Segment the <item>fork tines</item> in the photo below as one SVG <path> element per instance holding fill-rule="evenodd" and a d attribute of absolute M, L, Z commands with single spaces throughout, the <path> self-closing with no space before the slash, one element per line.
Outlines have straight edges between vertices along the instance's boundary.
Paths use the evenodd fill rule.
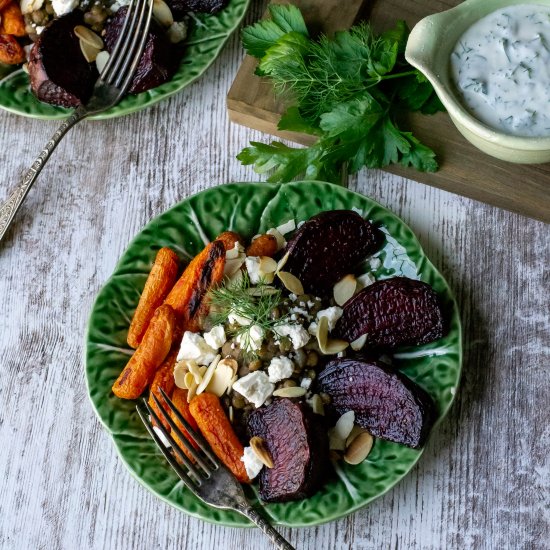
<path fill-rule="evenodd" d="M 152 14 L 153 0 L 131 0 L 121 32 L 105 66 L 100 76 L 100 80 L 119 89 L 123 93 L 127 92 L 144 49 L 148 34 Z"/>
<path fill-rule="evenodd" d="M 147 413 L 138 404 L 137 411 L 146 428 L 165 457 L 181 479 L 189 488 L 194 489 L 193 485 L 199 485 L 219 468 L 219 462 L 216 456 L 212 453 L 206 440 L 191 427 L 162 389 L 159 389 L 164 401 L 187 433 L 185 435 L 154 393 L 151 395 L 163 419 L 171 428 L 170 433 L 165 427 L 163 422 L 157 413 L 144 398 L 142 401 Z M 195 465 L 174 439 L 174 434 L 195 461 Z M 155 426 L 169 443 L 170 447 L 165 443 L 154 428 L 152 423 L 154 419 Z M 193 478 L 194 482 L 181 466 L 178 459 L 184 464 Z"/>

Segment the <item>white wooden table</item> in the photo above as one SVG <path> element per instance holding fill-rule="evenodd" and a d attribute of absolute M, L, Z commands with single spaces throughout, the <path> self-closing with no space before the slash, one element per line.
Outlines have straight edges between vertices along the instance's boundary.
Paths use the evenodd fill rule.
<path fill-rule="evenodd" d="M 83 338 L 93 300 L 132 237 L 153 217 L 190 194 L 229 181 L 255 181 L 253 170 L 240 166 L 235 156 L 250 140 L 266 139 L 256 132 L 228 124 L 224 97 L 243 55 L 236 35 L 203 79 L 170 100 L 144 112 L 115 121 L 82 123 L 65 139 L 28 198 L 13 230 L 0 246 L 0 549 L 197 549 L 255 549 L 268 547 L 259 531 L 230 529 L 203 523 L 165 505 L 136 482 L 125 469 L 87 399 L 83 368 Z M 294 545 L 302 549 L 424 548 L 550 549 L 550 273 L 549 226 L 378 171 L 362 171 L 350 186 L 389 207 L 411 225 L 431 258 L 448 279 L 457 296 L 464 324 L 465 354 L 463 383 L 451 412 L 432 437 L 418 466 L 394 489 L 373 504 L 343 520 L 311 529 L 281 529 Z M 38 122 L 0 112 L 0 199 L 19 175 L 30 164 L 56 126 L 54 122 Z M 258 18 L 263 6 L 256 6 L 246 20 Z"/>

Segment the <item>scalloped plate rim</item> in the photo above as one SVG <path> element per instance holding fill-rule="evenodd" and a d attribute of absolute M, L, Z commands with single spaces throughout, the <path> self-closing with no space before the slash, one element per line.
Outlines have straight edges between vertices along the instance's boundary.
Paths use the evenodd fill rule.
<path fill-rule="evenodd" d="M 162 501 L 187 515 L 215 525 L 220 525 L 238 528 L 252 528 L 257 527 L 243 516 L 242 524 L 233 523 L 229 524 L 184 509 L 161 494 L 143 480 L 133 470 L 125 459 L 120 448 L 117 440 L 111 429 L 102 418 L 91 396 L 89 381 L 87 373 L 87 350 L 92 316 L 104 288 L 108 286 L 114 278 L 128 249 L 139 239 L 141 233 L 147 230 L 162 216 L 174 210 L 193 198 L 213 191 L 220 187 L 248 187 L 254 185 L 262 185 L 280 189 L 290 185 L 315 183 L 337 187 L 337 185 L 317 180 L 306 180 L 279 184 L 263 182 L 233 182 L 205 189 L 182 199 L 166 210 L 155 216 L 131 239 L 115 266 L 112 274 L 102 285 L 93 303 L 86 328 L 83 348 L 87 396 L 97 417 L 110 436 L 119 457 L 133 478 Z M 285 523 L 270 518 L 272 524 L 284 527 L 300 528 L 317 526 L 344 518 L 367 506 L 384 495 L 396 486 L 402 479 L 408 475 L 420 459 L 434 431 L 447 415 L 456 398 L 456 394 L 461 384 L 463 361 L 463 329 L 457 302 L 449 284 L 424 251 L 415 234 L 408 224 L 386 207 L 373 199 L 355 191 L 347 189 L 348 193 L 357 196 L 362 200 L 367 200 L 381 209 L 384 214 L 394 218 L 410 232 L 419 253 L 427 263 L 437 274 L 445 284 L 453 306 L 453 311 L 457 317 L 457 340 L 458 344 L 456 389 L 451 398 L 434 423 L 427 441 L 408 465 L 407 470 L 399 476 L 382 491 L 376 495 L 350 507 L 346 511 L 329 516 L 317 521 Z"/>
<path fill-rule="evenodd" d="M 199 73 L 179 85 L 171 91 L 162 91 L 156 96 L 151 97 L 142 104 L 119 108 L 120 104 L 112 107 L 103 113 L 88 117 L 87 120 L 94 121 L 108 120 L 130 115 L 143 110 L 171 97 L 197 81 L 211 66 L 217 59 L 221 51 L 231 37 L 240 25 L 250 6 L 251 0 L 242 0 L 243 4 L 243 10 L 241 15 L 237 18 L 225 37 L 220 41 L 218 46 L 208 63 L 203 66 Z M 0 100 L 0 109 L 6 112 L 28 118 L 38 120 L 62 120 L 67 118 L 74 111 L 71 109 L 65 109 L 59 106 L 59 112 L 54 115 L 39 114 L 28 112 L 24 112 L 14 107 L 4 106 Z M 8 78 L 16 72 L 15 71 L 3 78 Z M 160 86 L 171 83 L 172 79 Z M 159 87 L 152 89 L 156 91 Z M 139 93 L 134 97 L 139 97 Z"/>

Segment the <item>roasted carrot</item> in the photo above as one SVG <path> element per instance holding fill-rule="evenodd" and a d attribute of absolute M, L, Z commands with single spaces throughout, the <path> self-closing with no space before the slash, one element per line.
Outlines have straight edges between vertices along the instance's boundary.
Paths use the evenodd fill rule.
<path fill-rule="evenodd" d="M 267 234 L 263 234 L 253 240 L 246 250 L 247 256 L 267 256 L 272 257 L 277 253 L 278 247 L 276 238 L 272 235 Z"/>
<path fill-rule="evenodd" d="M 0 12 L 13 1 L 11 0 L 0 0 Z"/>
<path fill-rule="evenodd" d="M 12 1 L 2 8 L 0 15 L 0 34 L 10 35 L 20 37 L 26 36 L 25 23 L 18 1 L 17 3 Z"/>
<path fill-rule="evenodd" d="M 208 291 L 222 280 L 225 263 L 225 249 L 222 241 L 214 241 L 206 246 L 189 264 L 166 298 L 165 303 L 173 308 L 178 318 L 178 323 L 181 329 L 186 330 L 197 331 L 200 327 L 200 320 L 206 309 L 206 295 Z"/>
<path fill-rule="evenodd" d="M 26 60 L 25 52 L 23 48 L 19 43 L 14 36 L 0 33 L 0 63 L 3 63 L 11 65 L 16 65 L 22 63 Z"/>
<path fill-rule="evenodd" d="M 223 242 L 226 251 L 230 250 L 234 248 L 236 242 L 240 242 L 242 244 L 243 241 L 241 237 L 238 233 L 231 231 L 226 231 L 217 236 L 215 240 Z"/>
<path fill-rule="evenodd" d="M 190 412 L 189 405 L 187 398 L 188 391 L 177 387 L 174 390 L 171 398 L 172 402 L 184 418 L 195 431 L 199 431 L 197 424 Z M 172 411 L 171 413 L 171 417 L 174 422 L 194 448 L 198 449 L 198 446 L 191 440 L 187 437 L 188 433 Z M 175 433 L 171 433 L 176 443 L 191 461 L 195 462 L 191 454 Z"/>
<path fill-rule="evenodd" d="M 156 371 L 165 359 L 169 352 L 173 342 L 174 333 L 176 326 L 176 317 L 172 308 L 167 305 L 161 305 L 156 311 L 139 346 L 114 384 L 112 389 L 114 394 L 118 397 L 126 399 L 134 399 L 139 397 L 152 379 Z"/>
<path fill-rule="evenodd" d="M 192 398 L 190 405 L 190 411 L 203 435 L 216 455 L 231 471 L 240 482 L 250 483 L 244 464 L 241 459 L 244 453 L 243 447 L 234 431 L 232 426 L 221 405 L 219 398 L 214 394 L 204 392 Z"/>
<path fill-rule="evenodd" d="M 161 365 L 157 370 L 151 383 L 150 388 L 149 404 L 157 414 L 157 415 L 167 430 L 170 431 L 170 427 L 168 422 L 164 421 L 162 416 L 152 396 L 153 394 L 156 396 L 160 403 L 163 403 L 163 398 L 160 392 L 160 388 L 170 397 L 174 389 L 174 368 L 176 361 L 178 350 L 173 348 Z M 169 413 L 171 409 L 166 405 L 164 405 L 164 409 Z"/>
<path fill-rule="evenodd" d="M 137 348 L 142 339 L 152 317 L 157 307 L 161 305 L 172 288 L 176 280 L 178 272 L 178 258 L 175 252 L 169 248 L 165 247 L 159 250 L 145 285 L 131 323 L 128 334 L 127 341 L 132 348 Z"/>

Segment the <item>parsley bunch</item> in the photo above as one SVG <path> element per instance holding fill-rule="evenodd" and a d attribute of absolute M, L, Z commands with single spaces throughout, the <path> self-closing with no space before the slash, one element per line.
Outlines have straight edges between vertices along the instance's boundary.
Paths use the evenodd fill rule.
<path fill-rule="evenodd" d="M 244 47 L 249 54 L 260 59 L 257 74 L 271 79 L 277 92 L 288 94 L 295 102 L 282 117 L 278 125 L 279 130 L 303 132 L 318 136 L 317 143 L 307 148 L 291 148 L 279 142 L 268 144 L 253 142 L 236 157 L 245 165 L 254 165 L 255 172 L 271 174 L 267 181 L 284 182 L 300 177 L 333 181 L 340 181 L 340 171 L 345 164 L 352 174 L 364 167 L 377 168 L 396 162 L 423 171 L 435 171 L 438 167 L 434 152 L 409 132 L 401 130 L 396 121 L 400 111 L 420 111 L 428 115 L 444 109 L 426 78 L 404 60 L 404 52 L 409 30 L 403 21 L 398 21 L 395 29 L 376 36 L 368 25 L 363 23 L 336 34 L 332 40 L 323 35 L 318 40 L 311 39 L 299 9 L 291 5 L 270 5 L 270 18 L 243 29 L 242 35 Z"/>

